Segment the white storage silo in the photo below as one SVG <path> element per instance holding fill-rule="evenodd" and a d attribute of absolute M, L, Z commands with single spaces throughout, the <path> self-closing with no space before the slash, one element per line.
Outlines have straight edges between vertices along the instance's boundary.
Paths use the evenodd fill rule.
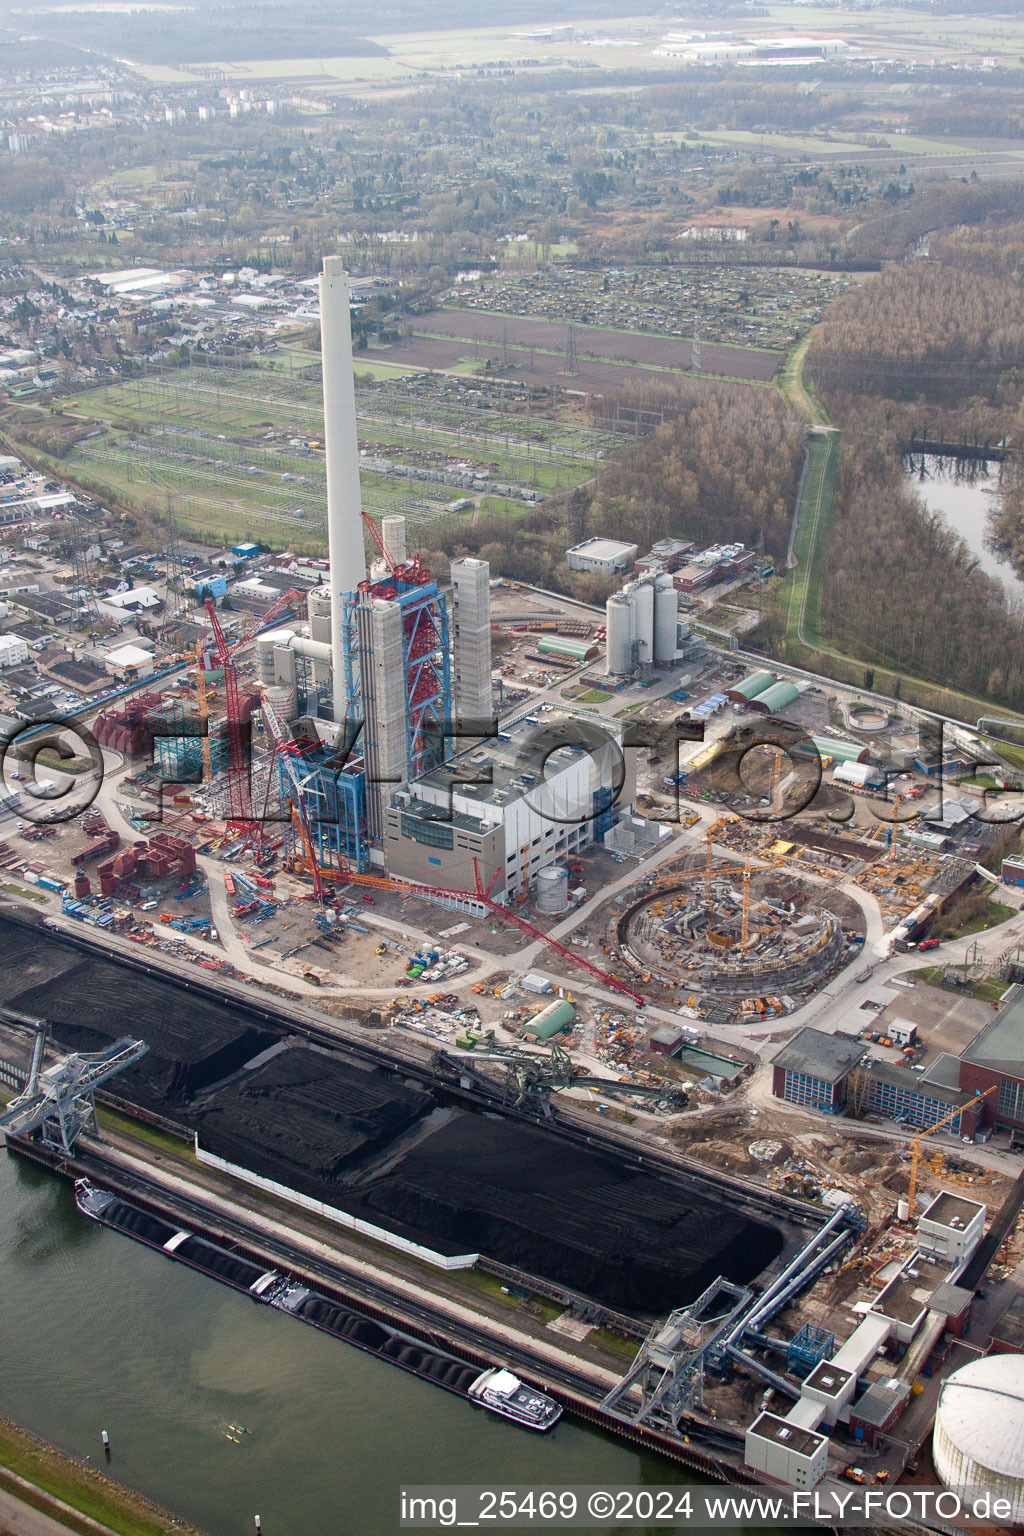
<path fill-rule="evenodd" d="M 634 668 L 634 614 L 633 605 L 627 590 L 610 596 L 606 604 L 606 672 L 610 675 L 629 676 Z"/>
<path fill-rule="evenodd" d="M 1024 1523 L 1024 1355 L 999 1353 L 972 1360 L 952 1374 L 941 1388 L 933 1433 L 933 1460 L 941 1483 L 962 1496 L 990 1495 L 1009 1502 L 1010 1515 L 999 1523 L 1009 1526 Z"/>
<path fill-rule="evenodd" d="M 549 865 L 539 870 L 535 882 L 536 904 L 538 911 L 550 914 L 559 914 L 565 912 L 569 907 L 568 888 L 568 872 L 566 868 L 558 865 Z"/>
<path fill-rule="evenodd" d="M 654 585 L 654 661 L 660 663 L 670 663 L 676 660 L 678 654 L 677 635 L 678 594 L 674 586 L 671 575 L 664 573 L 656 578 Z"/>
<path fill-rule="evenodd" d="M 635 636 L 638 647 L 638 659 L 640 663 L 651 663 L 654 659 L 654 583 L 649 580 L 642 580 L 633 584 L 630 590 L 632 600 L 635 604 Z"/>
<path fill-rule="evenodd" d="M 405 517 L 398 514 L 390 514 L 381 518 L 381 534 L 390 557 L 395 564 L 405 564 L 407 556 Z"/>

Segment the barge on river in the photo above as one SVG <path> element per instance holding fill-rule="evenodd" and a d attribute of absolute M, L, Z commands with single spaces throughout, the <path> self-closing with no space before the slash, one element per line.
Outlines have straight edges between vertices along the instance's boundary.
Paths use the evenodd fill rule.
<path fill-rule="evenodd" d="M 268 1270 L 181 1227 L 156 1217 L 123 1197 L 79 1179 L 74 1185 L 77 1208 L 86 1216 L 227 1285 L 403 1369 L 489 1411 L 535 1431 L 549 1431 L 562 1415 L 561 1406 L 552 1398 L 524 1383 L 504 1368 L 493 1367 L 481 1372 L 478 1367 L 342 1304 L 274 1270 Z"/>

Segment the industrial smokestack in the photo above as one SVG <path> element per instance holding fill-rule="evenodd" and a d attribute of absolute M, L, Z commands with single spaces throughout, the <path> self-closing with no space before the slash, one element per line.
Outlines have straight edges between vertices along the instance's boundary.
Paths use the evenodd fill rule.
<path fill-rule="evenodd" d="M 324 261 L 319 287 L 327 490 L 327 509 L 331 594 L 332 691 L 335 724 L 344 721 L 346 700 L 343 648 L 343 594 L 354 591 L 367 575 L 361 516 L 361 502 L 348 277 L 340 256 L 327 256 Z"/>

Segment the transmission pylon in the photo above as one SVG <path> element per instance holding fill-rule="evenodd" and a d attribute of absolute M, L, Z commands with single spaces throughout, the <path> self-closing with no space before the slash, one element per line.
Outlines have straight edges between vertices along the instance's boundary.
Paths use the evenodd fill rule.
<path fill-rule="evenodd" d="M 570 322 L 568 328 L 566 350 L 566 363 L 564 371 L 566 375 L 577 376 L 581 372 L 578 360 L 576 341 L 576 326 Z"/>
<path fill-rule="evenodd" d="M 186 587 L 184 567 L 184 553 L 181 542 L 181 532 L 170 491 L 168 491 L 166 512 L 167 542 L 165 549 L 167 588 L 173 596 L 175 613 L 184 605 L 186 598 Z"/>
<path fill-rule="evenodd" d="M 77 595 L 77 614 L 98 615 L 92 574 L 89 564 L 88 553 L 90 530 L 84 522 L 80 508 L 77 503 L 73 506 L 71 532 L 71 560 L 73 575 L 73 587 Z"/>
<path fill-rule="evenodd" d="M 501 369 L 507 369 L 511 366 L 513 361 L 510 338 L 510 331 L 507 322 L 503 328 L 501 358 L 500 365 Z"/>
<path fill-rule="evenodd" d="M 691 348 L 691 370 L 694 375 L 700 375 L 702 371 L 702 347 L 699 329 L 695 328 Z"/>

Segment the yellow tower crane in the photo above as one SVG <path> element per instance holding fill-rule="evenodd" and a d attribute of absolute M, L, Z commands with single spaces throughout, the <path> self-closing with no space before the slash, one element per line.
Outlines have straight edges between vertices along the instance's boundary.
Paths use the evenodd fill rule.
<path fill-rule="evenodd" d="M 713 828 L 709 828 L 706 837 L 706 851 L 704 880 L 705 890 L 705 901 L 710 904 L 713 867 L 713 847 L 712 834 Z"/>
<path fill-rule="evenodd" d="M 912 1146 L 910 1176 L 908 1191 L 908 1198 L 911 1218 L 913 1218 L 916 1198 L 918 1174 L 922 1141 L 955 1120 L 967 1110 L 983 1103 L 987 1097 L 998 1091 L 998 1085 L 993 1085 L 977 1095 L 966 1104 L 953 1109 L 947 1116 L 921 1131 L 915 1136 Z"/>
<path fill-rule="evenodd" d="M 745 951 L 748 945 L 749 939 L 750 881 L 751 877 L 750 862 L 750 855 L 748 854 L 745 862 L 743 876 L 741 917 L 741 934 L 740 945 L 741 951 Z"/>
<path fill-rule="evenodd" d="M 769 799 L 772 812 L 775 816 L 780 815 L 782 810 L 781 795 L 783 755 L 781 748 L 767 748 L 772 754 L 770 775 Z"/>

